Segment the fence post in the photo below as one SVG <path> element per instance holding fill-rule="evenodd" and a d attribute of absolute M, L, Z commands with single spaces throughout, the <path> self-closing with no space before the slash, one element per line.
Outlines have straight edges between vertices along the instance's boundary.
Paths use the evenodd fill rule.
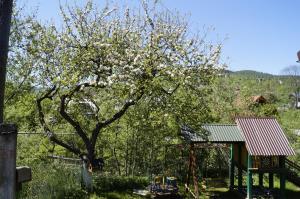
<path fill-rule="evenodd" d="M 0 198 L 11 199 L 15 199 L 16 197 L 16 156 L 17 136 L 17 129 L 16 125 L 10 124 L 0 124 Z"/>

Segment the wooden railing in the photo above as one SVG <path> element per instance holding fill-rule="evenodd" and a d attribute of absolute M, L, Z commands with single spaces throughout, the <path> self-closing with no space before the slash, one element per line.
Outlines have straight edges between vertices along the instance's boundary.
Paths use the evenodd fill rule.
<path fill-rule="evenodd" d="M 291 168 L 297 170 L 299 173 L 300 171 L 300 165 L 299 165 L 294 162 L 287 159 L 286 160 L 286 164 L 287 168 Z"/>
<path fill-rule="evenodd" d="M 287 159 L 286 159 L 285 163 L 286 161 L 287 175 L 287 179 L 293 183 L 298 186 L 300 186 L 300 165 L 299 165 L 294 162 Z"/>

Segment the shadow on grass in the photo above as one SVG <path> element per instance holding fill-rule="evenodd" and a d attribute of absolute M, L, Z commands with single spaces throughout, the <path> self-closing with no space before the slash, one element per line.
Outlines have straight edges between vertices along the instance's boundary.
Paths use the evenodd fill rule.
<path fill-rule="evenodd" d="M 246 192 L 240 193 L 236 190 L 232 191 L 225 191 L 227 192 L 221 191 L 210 191 L 206 196 L 211 199 L 235 199 L 246 198 Z M 286 198 L 289 199 L 300 199 L 300 191 L 286 190 L 285 193 Z M 280 189 L 276 188 L 274 190 L 273 188 L 272 194 L 274 199 L 279 199 L 283 198 L 280 196 Z M 255 195 L 254 193 L 254 197 L 257 198 L 273 198 L 268 196 L 263 194 L 259 194 Z"/>
<path fill-rule="evenodd" d="M 285 194 L 287 199 L 300 199 L 300 191 L 290 190 L 286 189 L 288 190 L 285 190 Z M 280 190 L 279 188 L 275 188 L 273 191 L 274 195 L 274 199 L 281 199 L 280 194 Z"/>
<path fill-rule="evenodd" d="M 206 197 L 212 199 L 239 199 L 241 198 L 239 194 L 237 192 L 233 191 L 210 191 Z"/>

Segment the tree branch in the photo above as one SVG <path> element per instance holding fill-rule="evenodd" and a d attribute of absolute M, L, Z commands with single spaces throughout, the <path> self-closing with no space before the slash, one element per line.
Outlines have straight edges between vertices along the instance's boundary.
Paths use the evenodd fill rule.
<path fill-rule="evenodd" d="M 141 99 L 144 94 L 144 92 L 141 92 L 139 96 L 134 100 L 127 100 L 121 109 L 110 118 L 102 122 L 101 121 L 101 126 L 104 127 L 105 127 L 109 125 L 118 119 L 125 114 L 125 113 L 130 106 L 134 105 Z"/>
<path fill-rule="evenodd" d="M 23 85 L 26 81 L 28 78 L 30 74 L 32 69 L 30 69 L 27 73 L 23 79 L 17 87 L 18 88 L 14 89 L 13 93 L 11 93 L 11 95 L 7 97 L 4 103 L 5 104 L 6 104 L 16 96 L 20 91 Z"/>
<path fill-rule="evenodd" d="M 66 111 L 66 99 L 70 96 L 66 94 L 61 97 L 60 108 L 60 115 L 70 124 L 71 124 L 76 131 L 76 132 L 81 138 L 86 146 L 87 149 L 91 148 L 90 147 L 90 143 L 88 138 L 86 134 L 82 128 L 81 127 L 78 121 L 76 121 L 73 119 L 71 117 Z"/>
<path fill-rule="evenodd" d="M 102 122 L 98 122 L 96 125 L 95 129 L 93 131 L 92 136 L 90 140 L 90 143 L 91 141 L 93 148 L 96 144 L 97 138 L 100 132 L 101 128 L 103 128 L 109 125 L 123 116 L 129 108 L 130 107 L 134 105 L 141 99 L 144 94 L 143 88 L 142 90 L 138 96 L 135 100 L 127 100 L 121 109 L 117 112 L 110 118 Z"/>
<path fill-rule="evenodd" d="M 41 97 L 36 100 L 39 116 L 39 120 L 42 126 L 45 133 L 49 138 L 51 141 L 67 149 L 77 155 L 82 156 L 81 150 L 77 148 L 69 145 L 61 140 L 59 140 L 56 136 L 50 129 L 46 123 L 45 118 L 45 114 L 44 116 L 42 105 L 42 101 L 46 99 L 51 99 L 51 100 L 58 90 L 57 88 L 56 90 L 56 86 L 54 86 L 46 93 Z"/>

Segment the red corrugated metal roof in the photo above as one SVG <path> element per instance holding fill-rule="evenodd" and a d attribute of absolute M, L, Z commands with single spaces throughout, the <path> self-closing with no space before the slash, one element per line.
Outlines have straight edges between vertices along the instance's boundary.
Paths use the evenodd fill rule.
<path fill-rule="evenodd" d="M 238 126 L 242 132 L 245 139 L 246 146 L 248 151 L 250 155 L 265 156 L 280 156 L 295 155 L 295 153 L 289 144 L 288 140 L 276 119 L 272 118 L 263 118 L 239 117 L 241 118 L 236 118 L 236 122 Z"/>

